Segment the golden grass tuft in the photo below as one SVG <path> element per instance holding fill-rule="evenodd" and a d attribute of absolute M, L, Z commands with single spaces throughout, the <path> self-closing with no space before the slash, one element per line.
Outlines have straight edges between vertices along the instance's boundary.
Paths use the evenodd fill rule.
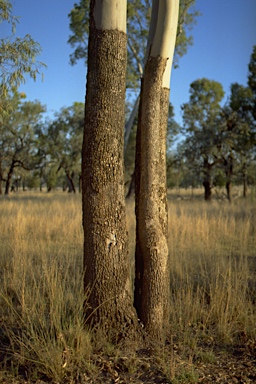
<path fill-rule="evenodd" d="M 31 193 L 27 192 L 0 198 L 1 221 L 0 226 L 0 317 L 1 325 L 0 338 L 2 345 L 0 352 L 2 370 L 11 371 L 13 376 L 20 374 L 31 379 L 44 377 L 55 382 L 74 377 L 82 370 L 89 373 L 96 369 L 92 362 L 93 351 L 96 345 L 91 333 L 83 329 L 83 305 L 84 301 L 82 267 L 83 242 L 81 204 L 81 197 L 59 193 Z M 204 351 L 204 346 L 211 346 L 219 344 L 232 345 L 239 342 L 248 343 L 256 338 L 256 313 L 255 309 L 256 293 L 256 205 L 253 201 L 237 200 L 232 204 L 215 201 L 207 205 L 201 199 L 187 200 L 177 200 L 171 199 L 169 203 L 169 239 L 171 276 L 170 338 L 173 349 L 190 362 L 195 358 L 214 360 L 214 354 Z M 130 241 L 131 270 L 134 268 L 133 257 L 135 243 L 135 230 L 134 205 L 132 201 L 127 201 L 127 219 Z M 169 370 L 166 364 L 166 371 L 173 380 L 185 374 L 176 370 L 174 361 Z M 129 359 L 128 371 L 133 371 L 133 366 Z"/>

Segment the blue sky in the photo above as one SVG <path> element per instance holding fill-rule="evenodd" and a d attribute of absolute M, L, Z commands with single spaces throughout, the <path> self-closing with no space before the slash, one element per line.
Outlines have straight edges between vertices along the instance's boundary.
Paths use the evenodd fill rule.
<path fill-rule="evenodd" d="M 234 82 L 246 85 L 248 70 L 248 65 L 253 46 L 256 42 L 256 0 L 197 0 L 196 8 L 203 14 L 198 18 L 197 24 L 191 32 L 194 39 L 194 43 L 185 56 L 180 60 L 178 69 L 173 70 L 171 82 L 171 101 L 174 107 L 176 121 L 182 123 L 180 108 L 181 105 L 189 100 L 189 86 L 192 81 L 204 77 L 218 81 L 222 84 L 226 93 L 224 100 L 228 98 L 230 84 Z M 13 0 L 13 14 L 20 17 L 20 22 L 17 26 L 16 35 L 22 38 L 26 33 L 30 34 L 35 41 L 39 42 L 42 48 L 42 56 L 38 59 L 48 65 L 44 71 L 44 82 L 40 78 L 35 82 L 29 79 L 26 84 L 20 87 L 20 91 L 25 92 L 28 100 L 38 100 L 47 106 L 48 114 L 50 116 L 64 106 L 70 106 L 76 101 L 84 101 L 85 93 L 86 71 L 82 62 L 72 67 L 69 63 L 69 56 L 71 49 L 67 42 L 70 33 L 68 15 L 76 0 Z M 1 35 L 6 36 L 11 34 L 10 26 L 5 23 L 1 25 Z"/>

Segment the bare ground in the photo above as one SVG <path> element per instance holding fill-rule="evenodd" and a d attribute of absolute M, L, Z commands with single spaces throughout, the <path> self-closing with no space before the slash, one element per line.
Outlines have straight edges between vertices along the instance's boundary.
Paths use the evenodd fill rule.
<path fill-rule="evenodd" d="M 213 383 L 232 384 L 256 383 L 256 341 L 251 340 L 242 344 L 230 347 L 225 346 L 209 347 L 209 346 L 198 348 L 195 356 L 186 359 L 179 356 L 179 351 L 174 348 L 166 347 L 162 354 L 153 355 L 149 349 L 140 350 L 135 354 L 131 354 L 115 356 L 110 357 L 100 353 L 91 355 L 90 367 L 83 370 L 78 370 L 75 376 L 65 378 L 58 384 L 99 384 L 103 383 L 108 384 L 123 384 L 127 383 L 140 384 L 146 383 L 151 384 L 201 383 L 208 384 Z M 52 382 L 45 378 L 30 380 L 23 378 L 27 375 L 22 369 L 19 377 L 12 377 L 9 373 L 0 372 L 0 383 L 7 384 L 46 384 Z"/>

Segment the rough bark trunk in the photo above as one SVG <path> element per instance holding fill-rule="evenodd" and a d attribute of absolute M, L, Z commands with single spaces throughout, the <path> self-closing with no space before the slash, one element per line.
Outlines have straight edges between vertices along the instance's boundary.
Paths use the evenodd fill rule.
<path fill-rule="evenodd" d="M 178 15 L 179 1 L 175 0 L 158 1 L 154 0 L 152 6 L 152 13 L 146 57 L 147 56 L 140 100 L 139 119 L 137 133 L 136 156 L 136 170 L 135 205 L 136 217 L 135 290 L 134 302 L 139 317 L 145 325 L 146 329 L 155 340 L 164 341 L 164 323 L 169 321 L 168 313 L 169 291 L 169 272 L 167 229 L 168 225 L 167 206 L 166 169 L 166 133 L 168 116 L 170 76 L 175 43 Z"/>
<path fill-rule="evenodd" d="M 167 126 L 169 111 L 169 106 L 170 88 L 162 88 L 161 92 L 160 107 L 161 112 L 160 121 L 160 150 L 159 157 L 160 157 L 159 166 L 159 217 L 161 228 L 166 240 L 166 245 L 168 250 L 168 213 L 167 190 L 167 172 L 166 155 L 167 147 L 166 149 L 167 135 Z M 166 273 L 164 274 L 165 282 L 165 293 L 166 297 L 163 303 L 164 309 L 164 319 L 166 323 L 169 323 L 170 305 L 170 270 L 169 257 L 169 253 L 167 250 L 166 261 L 167 265 L 166 269 Z"/>
<path fill-rule="evenodd" d="M 128 241 L 125 212 L 123 148 L 124 140 L 126 61 L 126 34 L 121 30 L 107 30 L 97 29 L 93 17 L 95 2 L 91 1 L 91 7 L 89 49 L 85 117 L 82 164 L 82 191 L 84 238 L 84 279 L 85 291 L 89 288 L 90 292 L 85 308 L 85 320 L 91 324 L 98 325 L 107 332 L 109 337 L 117 337 L 132 333 L 137 325 L 137 316 L 132 304 L 132 292 L 128 251 Z"/>
<path fill-rule="evenodd" d="M 140 277 L 141 303 L 136 305 L 139 309 L 139 315 L 149 333 L 156 339 L 162 339 L 164 313 L 168 296 L 166 283 L 168 273 L 168 249 L 165 224 L 164 225 L 162 215 L 163 203 L 160 201 L 163 196 L 161 157 L 162 150 L 161 141 L 160 116 L 160 100 L 163 74 L 166 64 L 167 59 L 155 58 L 150 58 L 145 68 L 144 83 L 142 97 L 141 120 L 141 152 L 140 156 L 141 160 L 140 190 L 139 194 L 138 217 L 138 227 L 140 255 L 143 272 Z"/>

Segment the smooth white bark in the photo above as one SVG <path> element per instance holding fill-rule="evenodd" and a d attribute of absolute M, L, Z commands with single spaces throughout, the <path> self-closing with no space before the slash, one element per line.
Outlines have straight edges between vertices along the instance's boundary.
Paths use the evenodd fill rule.
<path fill-rule="evenodd" d="M 126 33 L 126 18 L 127 0 L 96 0 L 93 14 L 95 23 L 97 29 L 102 30 L 117 30 L 122 31 Z"/>
<path fill-rule="evenodd" d="M 157 11 L 157 21 L 156 26 L 153 20 L 153 26 L 155 25 L 155 31 L 150 52 L 150 56 L 155 57 L 159 56 L 168 59 L 166 68 L 164 73 L 162 86 L 165 88 L 170 88 L 170 79 L 173 60 L 176 38 L 178 21 L 179 11 L 179 0 L 153 0 L 153 5 Z M 155 19 L 156 15 L 152 15 Z"/>
<path fill-rule="evenodd" d="M 144 66 L 145 66 L 149 56 L 151 55 L 151 49 L 154 39 L 155 36 L 158 19 L 159 0 L 153 0 L 152 5 L 151 16 L 149 30 L 148 36 L 147 43 L 146 51 L 144 61 Z"/>

